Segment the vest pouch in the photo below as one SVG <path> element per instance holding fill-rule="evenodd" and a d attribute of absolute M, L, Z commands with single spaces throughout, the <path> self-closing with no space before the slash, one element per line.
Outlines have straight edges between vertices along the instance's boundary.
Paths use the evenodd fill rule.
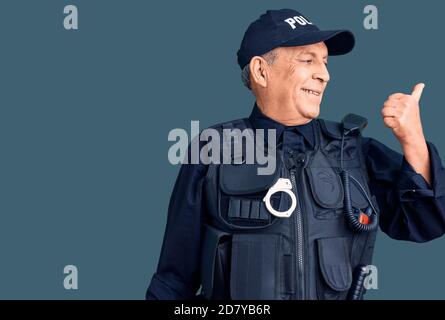
<path fill-rule="evenodd" d="M 221 231 L 208 225 L 205 225 L 204 230 L 204 237 L 201 260 L 201 275 L 202 293 L 206 299 L 215 299 L 217 300 L 229 298 L 228 286 L 229 284 L 231 235 Z"/>
<path fill-rule="evenodd" d="M 232 242 L 231 273 L 230 276 L 230 291 L 232 300 L 272 300 L 277 299 L 279 292 L 279 275 L 281 256 L 280 249 L 281 235 L 277 234 L 234 234 Z"/>
<path fill-rule="evenodd" d="M 317 293 L 318 299 L 327 300 L 341 300 L 346 299 L 347 294 L 352 282 L 352 271 L 349 250 L 348 241 L 346 237 L 334 237 L 330 238 L 322 238 L 316 240 L 317 244 L 316 248 L 318 257 L 317 288 Z"/>
<path fill-rule="evenodd" d="M 221 165 L 219 169 L 219 185 L 220 187 L 218 204 L 219 216 L 231 229 L 238 230 L 243 230 L 251 228 L 260 228 L 269 226 L 276 220 L 275 216 L 271 215 L 267 209 L 263 200 L 269 189 L 275 184 L 279 177 L 279 170 L 275 170 L 275 173 L 271 175 L 258 175 L 258 166 L 253 164 L 231 165 Z M 282 192 L 274 194 L 271 199 L 272 206 L 277 210 L 281 211 L 282 206 L 286 205 L 283 200 Z"/>
<path fill-rule="evenodd" d="M 318 219 L 334 219 L 339 217 L 343 217 L 343 207 L 344 191 L 340 175 L 335 172 L 333 168 L 325 167 L 306 167 L 306 172 L 312 195 L 314 199 L 313 206 L 313 214 Z"/>

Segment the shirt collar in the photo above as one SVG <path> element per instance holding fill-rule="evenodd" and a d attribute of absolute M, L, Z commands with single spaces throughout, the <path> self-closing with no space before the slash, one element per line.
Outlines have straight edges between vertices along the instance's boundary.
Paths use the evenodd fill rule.
<path fill-rule="evenodd" d="M 263 114 L 259 108 L 256 103 L 255 103 L 249 119 L 252 124 L 254 129 L 275 129 L 276 133 L 277 141 L 281 138 L 282 133 L 286 130 L 292 130 L 302 135 L 306 141 L 310 144 L 311 147 L 314 147 L 315 143 L 314 131 L 313 127 L 314 121 L 310 121 L 309 123 L 301 125 L 293 126 L 286 126 L 270 118 Z"/>

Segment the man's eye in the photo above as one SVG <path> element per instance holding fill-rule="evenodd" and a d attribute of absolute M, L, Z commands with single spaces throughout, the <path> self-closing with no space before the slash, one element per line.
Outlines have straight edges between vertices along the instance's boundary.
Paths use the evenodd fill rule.
<path fill-rule="evenodd" d="M 303 62 L 309 64 L 311 64 L 313 60 L 311 59 L 307 60 L 300 60 Z"/>

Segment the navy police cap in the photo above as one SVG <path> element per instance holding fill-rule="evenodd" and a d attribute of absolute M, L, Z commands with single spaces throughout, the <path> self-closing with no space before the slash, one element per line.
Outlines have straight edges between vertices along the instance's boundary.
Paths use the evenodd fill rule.
<path fill-rule="evenodd" d="M 339 30 L 321 31 L 307 18 L 295 10 L 289 9 L 282 9 L 280 10 L 269 10 L 250 25 L 244 35 L 240 48 L 237 53 L 238 59 L 238 63 L 241 69 L 250 62 L 252 57 L 262 55 L 278 47 L 284 47 L 308 45 L 324 41 L 328 49 L 328 55 L 340 55 L 348 53 L 353 49 L 355 41 L 353 34 L 347 30 Z"/>

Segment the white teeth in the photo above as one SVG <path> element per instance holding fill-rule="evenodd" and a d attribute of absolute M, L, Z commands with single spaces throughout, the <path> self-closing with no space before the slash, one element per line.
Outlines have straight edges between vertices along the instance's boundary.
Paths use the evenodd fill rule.
<path fill-rule="evenodd" d="M 301 89 L 304 91 L 308 93 L 314 94 L 314 95 L 318 96 L 321 94 L 319 93 L 311 90 L 305 89 Z"/>

